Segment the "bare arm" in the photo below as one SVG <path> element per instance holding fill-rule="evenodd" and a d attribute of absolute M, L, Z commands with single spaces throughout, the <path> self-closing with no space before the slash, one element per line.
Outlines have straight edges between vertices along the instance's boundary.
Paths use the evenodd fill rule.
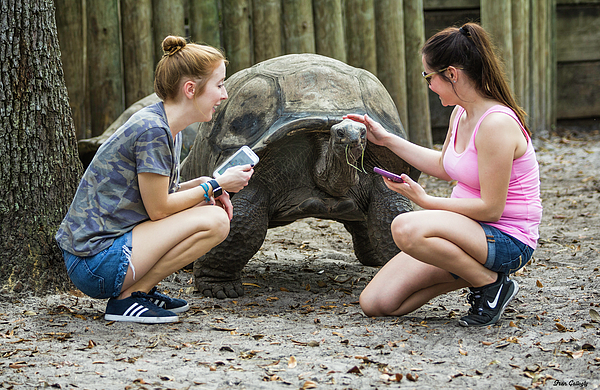
<path fill-rule="evenodd" d="M 480 188 L 480 198 L 440 198 L 427 195 L 421 187 L 404 174 L 405 184 L 395 184 L 386 180 L 388 187 L 404 195 L 423 208 L 430 209 L 447 210 L 462 214 L 475 220 L 495 222 L 500 218 L 505 207 L 513 160 L 523 154 L 527 144 L 517 123 L 507 115 L 501 114 L 491 114 L 482 121 L 475 142 L 478 153 L 478 161 Z"/>
<path fill-rule="evenodd" d="M 207 177 L 200 177 L 181 184 L 180 192 L 168 193 L 169 177 L 151 173 L 139 173 L 138 179 L 142 200 L 148 214 L 152 220 L 158 220 L 166 217 L 204 202 L 205 198 L 205 190 L 199 185 L 211 179 Z M 219 177 L 218 182 L 221 187 L 226 191 L 237 192 L 247 185 L 253 173 L 252 167 L 249 165 L 245 166 L 240 166 L 228 169 L 225 174 Z M 209 185 L 209 196 L 212 197 L 212 189 Z"/>
<path fill-rule="evenodd" d="M 414 167 L 427 174 L 445 180 L 451 180 L 443 168 L 442 159 L 448 140 L 449 136 L 446 137 L 444 148 L 441 152 L 415 144 L 385 130 L 382 125 L 372 119 L 367 115 L 359 115 L 351 114 L 344 117 L 350 119 L 363 123 L 367 126 L 367 130 L 368 140 L 378 145 L 386 147 Z"/>

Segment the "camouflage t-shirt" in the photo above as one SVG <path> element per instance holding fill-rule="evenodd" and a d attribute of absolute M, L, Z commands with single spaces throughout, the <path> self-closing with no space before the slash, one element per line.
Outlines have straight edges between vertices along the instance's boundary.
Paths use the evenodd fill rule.
<path fill-rule="evenodd" d="M 111 246 L 114 240 L 149 218 L 141 198 L 138 181 L 138 174 L 144 172 L 154 173 L 170 177 L 169 192 L 175 192 L 179 179 L 179 154 L 177 148 L 180 144 L 181 132 L 177 135 L 175 143 L 168 125 L 163 103 L 160 102 L 144 108 L 136 113 L 107 140 L 98 150 L 83 176 L 69 210 L 61 224 L 55 238 L 62 249 L 81 257 L 92 256 Z"/>

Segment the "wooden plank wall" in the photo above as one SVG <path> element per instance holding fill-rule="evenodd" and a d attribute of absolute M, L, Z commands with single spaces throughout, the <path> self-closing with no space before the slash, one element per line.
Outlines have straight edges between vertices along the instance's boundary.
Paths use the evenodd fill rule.
<path fill-rule="evenodd" d="M 557 46 L 557 115 L 559 125 L 563 124 L 567 126 L 581 126 L 593 129 L 600 129 L 600 0 L 557 0 L 557 19 L 556 24 Z"/>
<path fill-rule="evenodd" d="M 83 0 L 56 0 L 57 22 L 65 72 L 78 139 L 98 135 L 115 119 L 116 115 L 137 100 L 152 92 L 151 74 L 154 66 L 148 66 L 149 58 L 159 56 L 160 38 L 168 34 L 189 34 L 193 41 L 224 47 L 230 60 L 228 74 L 268 58 L 294 52 L 317 52 L 372 71 L 380 78 L 396 102 L 401 117 L 411 139 L 425 146 L 445 136 L 451 109 L 442 107 L 437 96 L 428 90 L 419 75 L 421 65 L 418 51 L 424 40 L 445 27 L 471 21 L 481 22 L 482 3 L 491 10 L 500 5 L 512 13 L 510 22 L 491 27 L 504 31 L 512 30 L 512 40 L 502 42 L 502 46 L 511 52 L 511 82 L 522 105 L 530 115 L 530 126 L 533 131 L 548 129 L 557 121 L 589 121 L 594 124 L 600 116 L 600 27 L 600 0 L 496 0 L 416 0 L 109 0 L 100 3 Z M 110 4 L 121 13 L 119 24 L 98 25 L 94 4 Z M 89 46 L 100 47 L 105 57 L 91 57 Z M 107 83 L 100 78 L 103 72 L 113 74 L 115 81 Z M 95 67 L 114 62 L 112 68 Z M 184 7 L 170 7 L 165 4 L 183 4 Z M 174 30 L 168 26 L 174 23 L 180 26 Z M 79 36 L 84 44 L 75 44 Z M 420 131 L 431 127 L 432 133 Z"/>

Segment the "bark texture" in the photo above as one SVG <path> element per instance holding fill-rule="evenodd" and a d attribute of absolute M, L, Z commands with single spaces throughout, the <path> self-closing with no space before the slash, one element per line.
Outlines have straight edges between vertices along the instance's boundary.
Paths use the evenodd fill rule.
<path fill-rule="evenodd" d="M 67 276 L 59 249 L 54 240 L 55 233 L 67 210 L 81 174 L 81 166 L 76 153 L 76 139 L 63 74 L 55 20 L 54 6 L 51 0 L 17 0 L 4 3 L 0 10 L 0 65 L 3 70 L 0 82 L 0 289 L 18 292 L 28 290 L 38 293 L 51 292 L 68 286 Z"/>

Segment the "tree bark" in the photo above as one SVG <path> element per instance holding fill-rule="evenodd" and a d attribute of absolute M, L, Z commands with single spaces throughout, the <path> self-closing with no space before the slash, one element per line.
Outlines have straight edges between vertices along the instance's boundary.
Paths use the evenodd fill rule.
<path fill-rule="evenodd" d="M 89 122 L 86 117 L 87 110 L 86 106 L 87 98 L 86 94 L 87 82 L 87 64 L 84 62 L 86 45 L 85 17 L 83 11 L 82 0 L 56 0 L 56 21 L 58 28 L 58 36 L 60 44 L 65 81 L 69 95 L 69 100 L 77 137 L 79 139 L 89 138 L 92 132 L 88 130 Z"/>
<path fill-rule="evenodd" d="M 38 293 L 63 290 L 69 285 L 63 259 L 53 237 L 67 210 L 82 173 L 77 154 L 75 131 L 70 113 L 67 90 L 64 81 L 52 0 L 13 1 L 10 6 L 3 5 L 0 9 L 0 64 L 3 71 L 0 93 L 0 221 L 0 284 L 3 291 L 32 291 Z"/>
<path fill-rule="evenodd" d="M 106 0 L 102 1 L 87 1 L 88 34 L 87 52 L 88 60 L 88 73 L 89 85 L 88 94 L 90 101 L 91 124 L 92 136 L 100 135 L 120 114 L 124 110 L 123 81 L 121 62 L 120 33 L 118 6 L 118 0 Z"/>
<path fill-rule="evenodd" d="M 252 55 L 252 42 L 250 16 L 250 0 L 223 0 L 222 6 L 223 18 L 223 40 L 227 56 L 229 60 L 229 65 L 227 69 L 228 77 L 238 71 L 249 67 L 253 64 Z"/>
<path fill-rule="evenodd" d="M 378 77 L 382 82 L 390 94 L 398 110 L 402 122 L 405 127 L 408 123 L 405 53 L 403 0 L 380 0 L 375 2 L 375 9 L 377 52 L 377 73 Z"/>
<path fill-rule="evenodd" d="M 322 55 L 337 59 L 343 62 L 347 61 L 342 4 L 342 0 L 317 0 L 313 2 L 314 24 L 315 33 L 316 53 Z"/>
<path fill-rule="evenodd" d="M 374 4 L 373 0 L 345 0 L 346 20 L 346 30 L 347 58 L 348 64 L 367 70 L 377 76 L 377 67 L 375 29 Z"/>
<path fill-rule="evenodd" d="M 411 142 L 427 147 L 432 147 L 432 142 L 431 125 L 428 96 L 427 91 L 427 85 L 421 75 L 423 68 L 420 51 L 425 42 L 423 4 L 422 0 L 403 1 L 404 11 L 404 22 L 406 61 L 406 71 L 408 107 L 408 123 L 404 125 L 408 127 L 407 133 Z"/>
<path fill-rule="evenodd" d="M 283 34 L 282 27 L 282 9 L 280 0 L 253 0 L 252 5 L 252 11 L 253 19 L 252 24 L 253 28 L 254 48 L 254 62 L 258 63 L 265 60 L 279 56 L 283 54 L 283 47 L 282 38 Z"/>
<path fill-rule="evenodd" d="M 285 45 L 285 52 L 288 54 L 315 53 L 315 40 L 312 4 L 311 0 L 283 0 L 283 22 Z"/>
<path fill-rule="evenodd" d="M 154 60 L 156 65 L 163 55 L 162 44 L 165 37 L 171 35 L 185 37 L 185 17 L 184 0 L 153 0 L 153 6 L 152 13 L 154 34 Z"/>
<path fill-rule="evenodd" d="M 218 48 L 222 47 L 220 35 L 218 2 L 216 0 L 189 0 L 190 9 L 189 24 L 192 41 L 199 43 L 207 44 Z"/>
<path fill-rule="evenodd" d="M 152 18 L 152 0 L 121 0 L 123 56 L 124 81 L 125 97 L 125 106 L 128 107 L 134 103 L 150 94 L 154 91 L 153 85 L 154 69 L 153 53 Z"/>

